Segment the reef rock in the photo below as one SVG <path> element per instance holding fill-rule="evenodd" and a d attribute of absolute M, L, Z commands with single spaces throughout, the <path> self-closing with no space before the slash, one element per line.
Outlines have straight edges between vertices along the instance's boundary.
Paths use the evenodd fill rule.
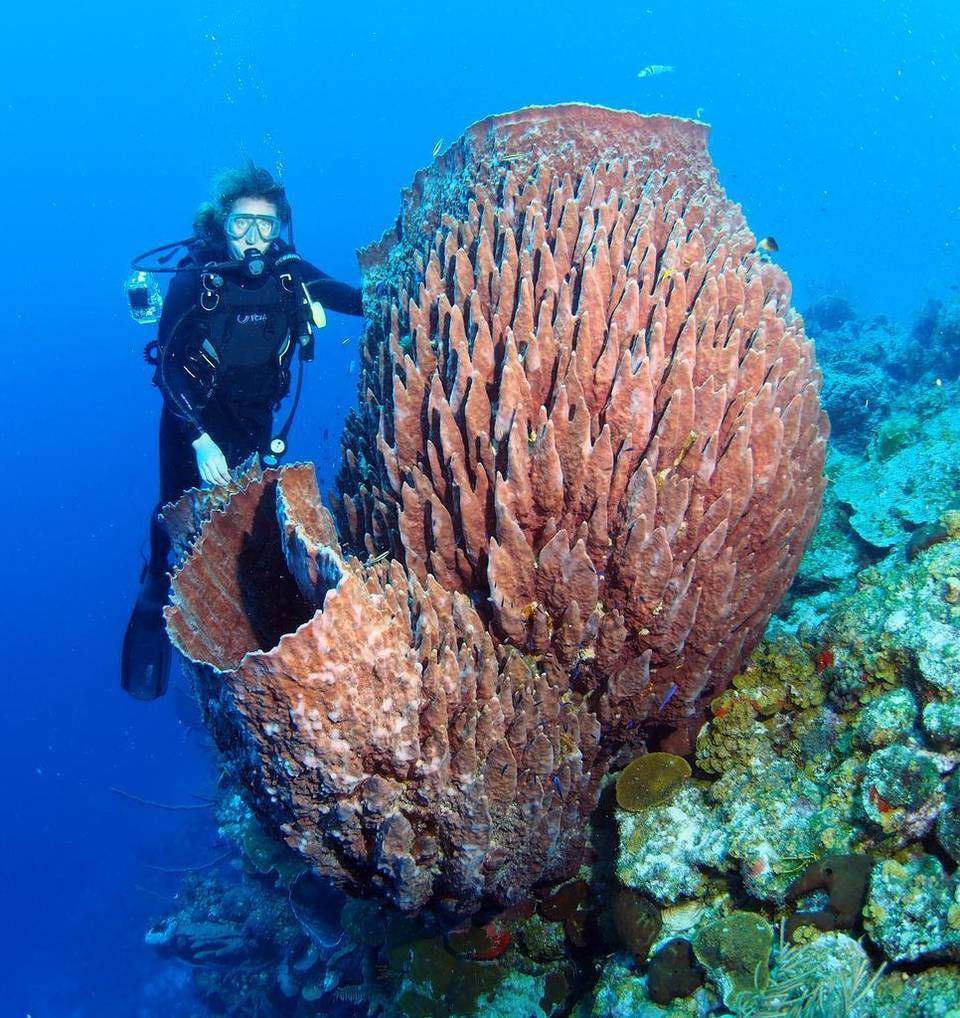
<path fill-rule="evenodd" d="M 347 889 L 376 891 L 409 912 L 432 906 L 470 913 L 487 897 L 510 904 L 535 882 L 564 879 L 577 867 L 603 774 L 646 748 L 689 749 L 711 699 L 738 669 L 790 582 L 819 512 L 827 423 L 819 403 L 820 375 L 782 270 L 760 258 L 741 212 L 720 189 L 699 123 L 573 105 L 521 111 L 479 122 L 415 179 L 395 228 L 361 255 L 369 326 L 363 342 L 359 409 L 348 418 L 334 520 L 322 507 L 310 467 L 296 466 L 254 477 L 176 546 L 189 552 L 175 575 L 168 624 L 174 642 L 193 665 L 211 728 L 263 819 L 312 865 Z"/>

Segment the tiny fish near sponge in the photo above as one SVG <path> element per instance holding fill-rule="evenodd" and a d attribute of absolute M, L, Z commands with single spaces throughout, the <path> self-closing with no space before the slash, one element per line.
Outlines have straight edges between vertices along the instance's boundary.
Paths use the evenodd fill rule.
<path fill-rule="evenodd" d="M 696 122 L 567 104 L 491 117 L 468 128 L 405 190 L 397 225 L 361 254 L 368 328 L 361 344 L 359 400 L 346 425 L 332 517 L 321 504 L 310 466 L 296 465 L 254 476 L 181 547 L 190 551 L 174 578 L 168 629 L 194 668 L 212 730 L 262 819 L 305 859 L 346 889 L 380 894 L 408 912 L 433 907 L 468 915 L 487 900 L 514 905 L 537 883 L 560 882 L 575 873 L 603 775 L 645 750 L 688 751 L 711 698 L 728 685 L 790 582 L 819 513 L 827 424 L 819 403 L 820 376 L 781 268 L 761 259 L 739 207 L 726 198 L 706 150 L 707 126 Z"/>

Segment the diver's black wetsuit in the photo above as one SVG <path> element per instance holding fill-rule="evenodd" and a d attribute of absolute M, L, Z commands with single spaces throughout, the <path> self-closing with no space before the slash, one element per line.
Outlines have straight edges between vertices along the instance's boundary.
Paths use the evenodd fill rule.
<path fill-rule="evenodd" d="M 203 298 L 210 311 L 200 307 L 201 280 L 195 266 L 229 261 L 226 243 L 195 247 L 169 285 L 159 325 L 157 370 L 154 379 L 164 397 L 160 423 L 160 501 L 150 521 L 151 556 L 142 576 L 139 594 L 125 634 L 121 659 L 121 686 L 136 699 L 151 700 L 163 695 L 167 687 L 171 653 L 161 614 L 170 589 L 167 574 L 170 540 L 158 517 L 162 505 L 178 498 L 184 491 L 201 483 L 192 442 L 205 432 L 216 442 L 231 469 L 267 447 L 271 438 L 273 413 L 289 388 L 290 367 L 299 345 L 296 334 L 300 327 L 293 310 L 300 300 L 295 278 L 286 274 L 286 266 L 274 273 L 274 262 L 291 249 L 278 240 L 267 250 L 265 271 L 255 278 L 242 270 L 224 272 L 224 285 L 217 284 L 216 301 Z M 361 292 L 326 275 L 307 262 L 297 261 L 296 272 L 312 297 L 328 309 L 361 316 Z"/>
<path fill-rule="evenodd" d="M 160 499 L 151 519 L 151 549 L 149 569 L 155 576 L 166 572 L 170 542 L 165 530 L 157 519 L 161 506 L 178 498 L 187 489 L 201 484 L 192 442 L 206 431 L 220 448 L 230 468 L 236 467 L 254 452 L 265 451 L 272 436 L 273 411 L 289 385 L 289 371 L 298 344 L 287 341 L 286 331 L 276 334 L 272 348 L 264 348 L 259 360 L 255 350 L 250 358 L 254 363 L 231 373 L 218 372 L 211 395 L 195 367 L 199 344 L 198 316 L 199 275 L 196 269 L 175 274 L 163 303 L 158 335 L 161 363 L 154 379 L 163 396 L 159 435 Z M 320 302 L 325 309 L 362 316 L 361 290 L 335 280 L 306 261 L 301 261 L 296 265 L 312 299 Z M 290 249 L 281 241 L 275 241 L 266 254 L 268 270 L 256 279 L 239 272 L 233 280 L 246 291 L 263 288 L 275 259 Z M 181 264 L 185 266 L 227 261 L 230 257 L 226 246 L 212 244 L 194 250 Z M 231 344 L 244 344 L 244 327 L 233 325 Z M 257 339 L 263 343 L 262 329 Z"/>

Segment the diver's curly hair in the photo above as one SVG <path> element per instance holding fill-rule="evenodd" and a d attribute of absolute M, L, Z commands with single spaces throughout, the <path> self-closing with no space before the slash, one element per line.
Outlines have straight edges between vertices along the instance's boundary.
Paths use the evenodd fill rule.
<path fill-rule="evenodd" d="M 223 171 L 214 178 L 211 187 L 212 199 L 201 204 L 194 218 L 193 227 L 196 236 L 211 239 L 222 239 L 225 220 L 234 203 L 241 198 L 261 198 L 274 204 L 277 208 L 278 216 L 284 225 L 290 222 L 291 210 L 283 185 L 274 179 L 269 171 L 255 165 L 254 161 L 248 159 L 241 166 Z"/>

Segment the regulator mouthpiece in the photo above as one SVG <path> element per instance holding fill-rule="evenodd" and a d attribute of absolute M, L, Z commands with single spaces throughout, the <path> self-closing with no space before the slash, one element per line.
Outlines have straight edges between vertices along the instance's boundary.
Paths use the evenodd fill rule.
<path fill-rule="evenodd" d="M 251 248 L 245 251 L 244 256 L 243 264 L 246 271 L 251 277 L 259 277 L 263 272 L 265 268 L 265 258 L 257 249 Z"/>

